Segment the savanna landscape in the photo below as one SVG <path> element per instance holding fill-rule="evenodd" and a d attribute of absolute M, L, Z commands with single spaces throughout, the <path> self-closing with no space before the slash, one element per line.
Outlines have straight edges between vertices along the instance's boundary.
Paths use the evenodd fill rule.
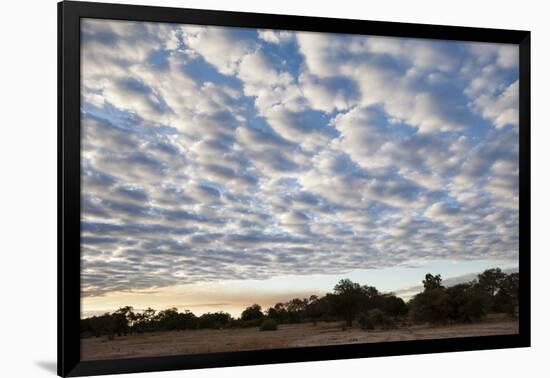
<path fill-rule="evenodd" d="M 151 309 L 136 313 L 132 307 L 124 307 L 113 313 L 81 320 L 81 356 L 85 360 L 206 353 L 347 344 L 511 334 L 518 333 L 518 273 L 506 274 L 497 268 L 487 270 L 470 282 L 444 287 L 440 276 L 427 274 L 423 282 L 424 290 L 406 302 L 392 294 L 383 294 L 373 287 L 358 284 L 346 279 L 340 281 L 331 292 L 322 297 L 296 298 L 286 303 L 278 303 L 264 311 L 257 304 L 246 308 L 237 320 L 225 312 L 207 313 L 198 317 L 189 311 L 179 312 L 174 308 L 157 312 Z"/>
<path fill-rule="evenodd" d="M 519 47 L 515 44 L 293 31 L 84 18 L 80 24 L 81 232 L 80 236 L 81 356 L 86 360 L 202 353 L 518 333 L 519 310 Z"/>

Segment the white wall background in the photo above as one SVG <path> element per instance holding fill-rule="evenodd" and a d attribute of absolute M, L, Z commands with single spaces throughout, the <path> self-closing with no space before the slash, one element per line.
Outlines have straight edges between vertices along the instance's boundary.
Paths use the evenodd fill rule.
<path fill-rule="evenodd" d="M 56 352 L 56 2 L 51 0 L 2 1 L 0 80 L 1 109 L 0 136 L 0 284 L 0 377 L 42 377 L 54 375 Z M 550 126 L 547 120 L 550 59 L 550 22 L 544 1 L 526 0 L 499 1 L 463 0 L 406 0 L 360 1 L 355 0 L 317 1 L 278 0 L 272 1 L 231 0 L 132 0 L 131 3 L 210 9 L 217 9 L 303 15 L 518 29 L 532 30 L 532 215 L 533 305 L 532 309 L 533 347 L 528 349 L 471 352 L 324 362 L 143 374 L 135 377 L 172 377 L 183 376 L 195 378 L 260 376 L 264 378 L 305 375 L 310 377 L 355 376 L 386 377 L 399 376 L 416 377 L 435 376 L 447 378 L 456 377 L 535 377 L 548 376 L 550 307 L 549 278 L 550 252 L 547 247 L 550 177 L 547 167 L 550 163 Z M 25 329 L 18 327 L 19 322 L 28 325 Z"/>

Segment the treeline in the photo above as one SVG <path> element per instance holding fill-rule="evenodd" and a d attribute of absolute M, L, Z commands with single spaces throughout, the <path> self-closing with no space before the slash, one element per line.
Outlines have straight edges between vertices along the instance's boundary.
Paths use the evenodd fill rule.
<path fill-rule="evenodd" d="M 424 290 L 412 298 L 408 303 L 391 293 L 381 293 L 375 287 L 359 284 L 347 279 L 340 280 L 332 292 L 320 297 L 313 295 L 308 298 L 294 298 L 287 302 L 278 303 L 264 311 L 257 303 L 244 310 L 239 318 L 234 318 L 228 313 L 222 312 L 208 313 L 198 316 L 187 310 L 180 312 L 175 308 L 159 311 L 149 308 L 145 311 L 137 312 L 130 306 L 124 307 L 114 312 L 81 320 L 81 337 L 86 337 L 107 335 L 111 338 L 134 333 L 158 331 L 259 327 L 263 330 L 276 330 L 278 324 L 285 324 L 311 322 L 315 325 L 319 321 L 344 321 L 346 327 L 352 327 L 354 323 L 364 329 L 389 328 L 412 323 L 432 323 L 475 322 L 492 312 L 503 312 L 517 317 L 519 285 L 519 277 L 517 273 L 507 274 L 496 268 L 486 270 L 473 281 L 447 287 L 443 287 L 441 276 L 428 273 L 423 281 Z"/>
<path fill-rule="evenodd" d="M 423 281 L 424 291 L 414 296 L 408 304 L 411 319 L 416 322 L 442 323 L 453 322 L 471 322 L 479 320 L 489 313 L 506 313 L 513 317 L 517 317 L 519 298 L 519 273 L 505 274 L 499 268 L 489 269 L 478 275 L 476 280 L 447 287 L 443 287 L 441 276 L 428 274 Z"/>

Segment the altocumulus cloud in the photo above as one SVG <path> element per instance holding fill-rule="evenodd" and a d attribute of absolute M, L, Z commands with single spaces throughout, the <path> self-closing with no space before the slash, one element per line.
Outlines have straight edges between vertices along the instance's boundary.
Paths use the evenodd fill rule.
<path fill-rule="evenodd" d="M 518 59 L 516 46 L 470 43 L 207 27 L 97 20 L 82 20 L 82 289 L 85 296 L 189 283 L 238 279 L 262 279 L 284 274 L 340 274 L 353 269 L 372 269 L 437 259 L 517 259 L 518 248 Z"/>

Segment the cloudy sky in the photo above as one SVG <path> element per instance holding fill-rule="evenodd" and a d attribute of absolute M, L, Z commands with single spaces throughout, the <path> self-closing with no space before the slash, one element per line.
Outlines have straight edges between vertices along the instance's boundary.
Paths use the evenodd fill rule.
<path fill-rule="evenodd" d="M 417 286 L 426 272 L 440 273 L 445 277 L 461 276 L 495 266 L 514 269 L 518 256 L 518 48 L 514 45 L 457 42 L 102 20 L 81 20 L 82 233 L 81 240 L 83 314 L 112 310 L 124 305 L 187 308 L 195 312 L 223 310 L 237 314 L 242 307 L 258 301 L 265 306 L 290 297 L 330 291 L 338 279 L 345 277 L 389 291 Z"/>

